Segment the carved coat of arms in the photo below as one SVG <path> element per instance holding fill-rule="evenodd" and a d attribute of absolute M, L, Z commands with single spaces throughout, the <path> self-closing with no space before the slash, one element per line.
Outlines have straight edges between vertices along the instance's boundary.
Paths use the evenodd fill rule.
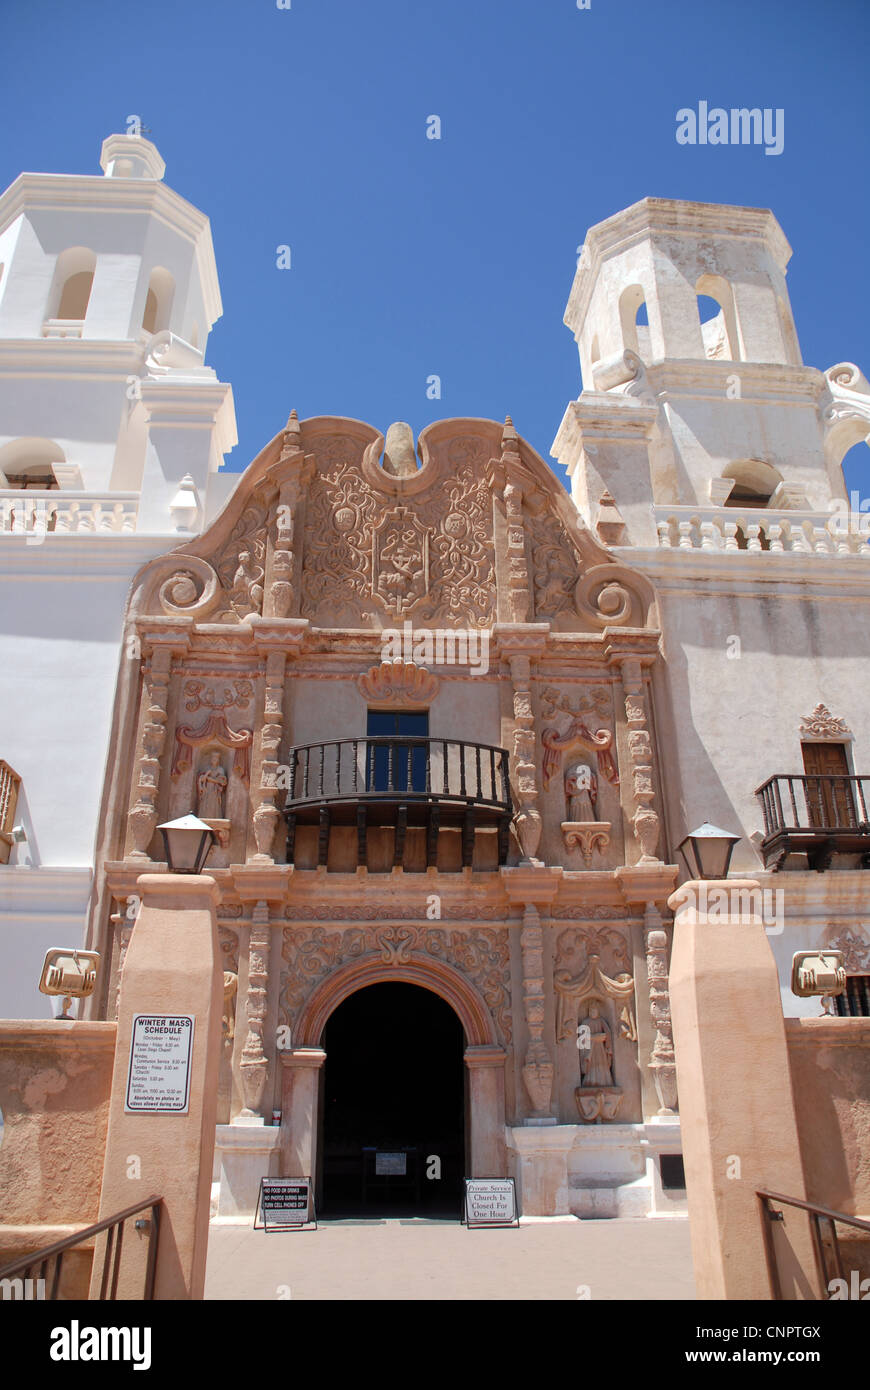
<path fill-rule="evenodd" d="M 414 514 L 406 508 L 399 506 L 386 513 L 373 532 L 372 593 L 397 617 L 401 617 L 429 592 L 429 534 Z"/>

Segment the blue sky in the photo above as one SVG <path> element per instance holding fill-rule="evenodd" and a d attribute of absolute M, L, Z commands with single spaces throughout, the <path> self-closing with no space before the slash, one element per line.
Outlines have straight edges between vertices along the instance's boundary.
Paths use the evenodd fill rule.
<path fill-rule="evenodd" d="M 794 249 L 788 281 L 805 362 L 821 368 L 849 359 L 870 372 L 866 282 L 868 190 L 865 168 L 869 6 L 865 0 L 595 0 L 582 12 L 573 0 L 439 0 L 292 0 L 288 10 L 269 0 L 153 0 L 146 4 L 3 0 L 4 81 L 0 89 L 0 181 L 4 187 L 22 170 L 97 173 L 101 139 L 141 115 L 167 164 L 166 182 L 211 218 L 225 313 L 209 341 L 208 362 L 234 387 L 240 439 L 229 465 L 242 469 L 297 407 L 300 416 L 331 413 L 362 418 L 384 430 L 393 419 L 407 419 L 416 433 L 437 417 L 512 415 L 518 429 L 546 459 L 566 404 L 581 388 L 576 346 L 561 320 L 586 228 L 646 195 L 771 207 Z M 675 141 L 676 112 L 703 99 L 712 105 L 784 108 L 784 153 L 768 157 L 760 146 L 681 146 Z M 846 481 L 867 491 L 870 469 L 852 451 Z M 442 121 L 441 141 L 426 139 L 426 119 L 436 113 Z M 276 268 L 277 246 L 290 245 L 292 269 Z M 442 399 L 426 399 L 427 377 L 442 378 Z"/>

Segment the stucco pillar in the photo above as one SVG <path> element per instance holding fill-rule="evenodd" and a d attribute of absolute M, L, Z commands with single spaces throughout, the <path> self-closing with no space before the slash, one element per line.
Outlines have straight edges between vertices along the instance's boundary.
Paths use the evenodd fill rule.
<path fill-rule="evenodd" d="M 142 904 L 129 943 L 121 982 L 117 1036 L 99 1216 L 101 1220 L 153 1193 L 163 1198 L 154 1293 L 156 1299 L 202 1299 L 204 1286 L 214 1148 L 223 996 L 223 970 L 215 909 L 221 897 L 216 882 L 207 875 L 144 874 L 136 882 Z M 194 1017 L 188 1113 L 125 1113 L 134 1014 L 190 1015 Z M 127 1222 L 118 1298 L 142 1299 L 147 1240 Z M 90 1297 L 99 1297 L 100 1246 L 98 1241 Z"/>
<path fill-rule="evenodd" d="M 320 1047 L 306 1047 L 286 1051 L 279 1054 L 283 1070 L 281 1140 L 281 1171 L 285 1177 L 316 1177 L 318 1117 L 318 1093 L 319 1071 L 326 1059 L 326 1052 Z"/>
<path fill-rule="evenodd" d="M 770 1292 L 757 1190 L 766 1188 L 803 1201 L 805 1190 L 777 970 L 761 919 L 743 911 L 741 894 L 761 889 L 756 881 L 734 879 L 723 882 L 687 882 L 667 900 L 676 913 L 670 977 L 670 992 L 692 1248 L 698 1297 L 702 1299 L 770 1299 Z M 795 1299 L 819 1297 L 809 1226 L 804 1214 L 786 1209 L 786 1219 L 773 1227 L 784 1298 Z M 742 905 L 736 913 L 733 906 L 718 914 L 725 903 Z"/>
<path fill-rule="evenodd" d="M 504 1065 L 507 1053 L 504 1049 L 496 1045 L 467 1046 L 464 1057 L 469 1079 L 470 1177 L 500 1177 L 506 1175 Z"/>

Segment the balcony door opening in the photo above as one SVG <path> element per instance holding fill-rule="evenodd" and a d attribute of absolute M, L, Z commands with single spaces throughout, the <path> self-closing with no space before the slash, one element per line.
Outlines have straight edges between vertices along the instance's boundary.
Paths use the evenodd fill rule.
<path fill-rule="evenodd" d="M 368 791 L 425 793 L 427 789 L 427 742 L 429 731 L 429 711 L 381 710 L 369 710 L 367 717 L 367 738 L 383 741 L 367 744 L 366 787 Z"/>
<path fill-rule="evenodd" d="M 845 745 L 837 742 L 805 742 L 801 745 L 804 765 L 807 808 L 811 827 L 827 829 L 856 827 L 857 821 L 851 783 L 849 779 L 850 771 Z"/>
<path fill-rule="evenodd" d="M 383 982 L 361 988 L 340 1004 L 329 1018 L 322 1038 L 326 1059 L 322 1074 L 319 1213 L 331 1218 L 420 1217 L 458 1219 L 465 1166 L 465 1036 L 459 1017 L 445 1000 L 427 988 L 403 982 Z"/>

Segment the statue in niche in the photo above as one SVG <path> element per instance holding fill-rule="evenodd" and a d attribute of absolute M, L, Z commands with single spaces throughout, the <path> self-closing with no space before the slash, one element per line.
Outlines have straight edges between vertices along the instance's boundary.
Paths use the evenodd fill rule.
<path fill-rule="evenodd" d="M 601 1013 L 599 1000 L 591 999 L 588 1016 L 582 1020 L 578 1027 L 578 1038 L 581 1042 L 580 1055 L 581 1081 L 583 1088 L 610 1087 L 614 1085 L 612 1071 L 613 1052 L 610 1028 Z M 582 1044 L 583 1039 L 588 1040 L 588 1052 Z"/>
<path fill-rule="evenodd" d="M 198 800 L 197 814 L 204 820 L 219 820 L 223 818 L 223 801 L 228 783 L 227 775 L 221 763 L 221 755 L 219 751 L 211 751 L 207 765 L 200 773 L 197 780 Z"/>
<path fill-rule="evenodd" d="M 590 765 L 584 762 L 570 764 L 565 774 L 565 790 L 569 822 L 593 822 L 597 820 L 597 779 Z"/>

